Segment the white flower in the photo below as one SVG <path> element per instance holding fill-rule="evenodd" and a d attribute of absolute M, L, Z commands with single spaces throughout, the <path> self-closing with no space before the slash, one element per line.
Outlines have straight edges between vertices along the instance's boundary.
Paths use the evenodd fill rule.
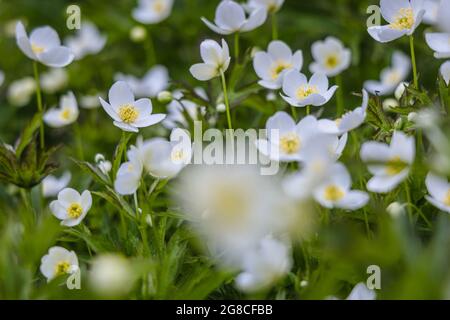
<path fill-rule="evenodd" d="M 272 13 L 278 12 L 284 2 L 284 0 L 249 0 L 247 5 L 250 9 L 255 10 L 261 8 L 265 9 L 267 12 Z"/>
<path fill-rule="evenodd" d="M 447 18 L 450 16 L 450 1 L 446 0 L 441 0 L 440 5 L 438 12 L 437 23 L 439 28 L 444 32 L 450 33 L 450 19 Z"/>
<path fill-rule="evenodd" d="M 296 51 L 293 55 L 291 48 L 281 41 L 276 40 L 271 42 L 268 47 L 267 52 L 259 51 L 254 55 L 253 62 L 253 66 L 259 78 L 261 79 L 258 83 L 262 86 L 269 89 L 280 89 L 282 86 L 284 76 L 288 70 L 293 69 L 300 71 L 303 65 L 303 55 L 301 50 Z"/>
<path fill-rule="evenodd" d="M 57 195 L 61 190 L 67 187 L 71 179 L 71 173 L 67 171 L 59 178 L 56 177 L 52 175 L 47 176 L 42 182 L 42 192 L 44 197 L 53 197 Z"/>
<path fill-rule="evenodd" d="M 47 279 L 49 281 L 58 276 L 72 273 L 77 271 L 79 267 L 77 255 L 74 251 L 69 251 L 63 247 L 55 246 L 49 249 L 48 254 L 44 255 L 41 260 L 40 271 Z"/>
<path fill-rule="evenodd" d="M 392 94 L 399 84 L 406 79 L 411 69 L 411 63 L 410 58 L 401 52 L 397 51 L 393 54 L 392 61 L 392 66 L 382 70 L 380 78 L 380 81 L 369 80 L 364 83 L 364 88 L 368 91 L 373 94 L 382 96 Z"/>
<path fill-rule="evenodd" d="M 222 39 L 222 46 L 218 43 L 212 40 L 206 40 L 201 43 L 200 47 L 200 51 L 202 59 L 205 63 L 194 64 L 190 69 L 191 74 L 197 79 L 201 81 L 206 81 L 216 77 L 227 70 L 229 66 L 231 59 L 229 53 L 229 48 L 225 40 Z"/>
<path fill-rule="evenodd" d="M 313 73 L 322 73 L 329 77 L 333 77 L 339 74 L 350 66 L 351 60 L 351 51 L 343 46 L 342 42 L 338 39 L 334 37 L 328 37 L 323 41 L 316 41 L 312 46 L 311 50 L 314 61 L 310 66 L 310 71 Z"/>
<path fill-rule="evenodd" d="M 51 127 L 56 128 L 62 127 L 73 123 L 77 120 L 79 113 L 77 102 L 75 97 L 73 93 L 70 92 L 60 98 L 59 108 L 52 108 L 47 111 L 44 115 L 43 119 L 45 123 Z"/>
<path fill-rule="evenodd" d="M 374 290 L 368 289 L 366 285 L 363 282 L 356 284 L 349 295 L 346 299 L 347 300 L 375 300 L 376 298 L 376 293 Z"/>
<path fill-rule="evenodd" d="M 423 0 L 380 0 L 381 13 L 383 17 L 390 24 L 383 26 L 373 26 L 368 28 L 368 32 L 375 40 L 383 43 L 395 40 L 405 35 L 411 36 L 420 24 L 425 13 L 423 4 Z"/>
<path fill-rule="evenodd" d="M 97 166 L 103 174 L 108 175 L 112 167 L 112 165 L 110 161 L 106 160 L 103 154 L 99 154 L 99 153 L 95 155 L 95 162 Z"/>
<path fill-rule="evenodd" d="M 51 202 L 50 205 L 50 209 L 55 217 L 62 220 L 61 225 L 72 227 L 78 225 L 84 218 L 91 207 L 92 203 L 92 197 L 90 192 L 86 189 L 80 196 L 79 192 L 71 188 L 66 188 L 59 192 L 58 199 Z"/>
<path fill-rule="evenodd" d="M 450 213 L 450 185 L 447 179 L 433 174 L 434 173 L 429 173 L 426 178 L 425 183 L 430 196 L 427 195 L 426 198 L 432 205 L 445 212 Z"/>
<path fill-rule="evenodd" d="M 109 98 L 109 104 L 99 96 L 101 105 L 114 121 L 114 125 L 125 131 L 132 132 L 138 132 L 140 127 L 142 128 L 150 126 L 160 122 L 165 118 L 165 114 L 152 114 L 152 104 L 150 99 L 144 98 L 135 101 L 134 95 L 129 85 L 123 81 L 118 81 L 110 88 L 108 96 Z"/>
<path fill-rule="evenodd" d="M 264 289 L 273 284 L 288 273 L 292 266 L 291 250 L 287 245 L 282 242 L 277 240 L 270 236 L 267 236 L 260 241 L 259 246 L 255 249 L 251 250 L 243 255 L 243 267 L 244 271 L 237 276 L 236 280 L 236 284 L 239 289 L 248 292 L 253 292 Z"/>
<path fill-rule="evenodd" d="M 405 214 L 405 208 L 406 204 L 397 202 L 392 202 L 386 209 L 386 211 L 394 218 L 400 217 L 401 216 Z"/>
<path fill-rule="evenodd" d="M 172 130 L 169 141 L 159 138 L 154 138 L 138 144 L 139 150 L 144 167 L 149 174 L 157 178 L 164 179 L 175 177 L 186 165 L 190 163 L 192 156 L 192 144 L 190 136 L 185 130 L 177 128 Z"/>
<path fill-rule="evenodd" d="M 201 19 L 211 30 L 219 34 L 226 35 L 238 32 L 247 32 L 255 29 L 263 24 L 267 17 L 267 11 L 263 8 L 257 8 L 251 12 L 247 19 L 244 8 L 239 4 L 230 0 L 223 0 L 218 6 L 215 13 L 215 25 L 203 17 Z"/>
<path fill-rule="evenodd" d="M 36 90 L 36 84 L 35 80 L 31 77 L 25 77 L 25 78 L 17 80 L 11 83 L 9 87 L 7 92 L 8 100 L 11 104 L 18 107 L 22 107 L 29 103 L 32 96 Z"/>
<path fill-rule="evenodd" d="M 34 29 L 29 38 L 22 23 L 18 21 L 16 28 L 16 38 L 17 44 L 23 53 L 29 58 L 33 60 L 38 61 L 45 65 L 52 67 L 62 67 L 66 66 L 72 62 L 74 58 L 74 54 L 69 48 L 62 46 L 58 35 L 55 30 L 48 26 L 38 28 Z"/>
<path fill-rule="evenodd" d="M 40 78 L 40 82 L 42 90 L 47 93 L 52 94 L 62 89 L 67 85 L 68 81 L 68 76 L 66 71 L 62 68 L 52 68 L 47 72 L 42 74 Z"/>
<path fill-rule="evenodd" d="M 441 65 L 440 70 L 441 76 L 442 76 L 444 80 L 447 85 L 447 87 L 450 83 L 450 61 L 447 61 Z"/>
<path fill-rule="evenodd" d="M 94 109 L 100 107 L 101 105 L 99 101 L 99 96 L 104 95 L 103 93 L 95 93 L 93 94 L 89 94 L 81 96 L 79 100 L 80 100 L 80 105 L 82 108 L 89 109 Z"/>
<path fill-rule="evenodd" d="M 339 135 L 341 135 L 359 127 L 364 121 L 366 117 L 366 113 L 369 101 L 369 96 L 366 90 L 362 90 L 363 97 L 362 106 L 358 107 L 353 110 L 346 113 L 340 118 L 333 121 L 332 120 L 324 119 L 318 121 L 319 129 L 325 133 L 329 133 Z"/>
<path fill-rule="evenodd" d="M 133 91 L 136 97 L 140 98 L 149 97 L 153 98 L 157 96 L 160 92 L 166 89 L 169 85 L 169 78 L 168 71 L 166 67 L 161 65 L 156 65 L 151 68 L 141 79 L 131 75 L 116 74 L 115 79 L 117 81 L 121 80 L 127 82 Z"/>
<path fill-rule="evenodd" d="M 393 108 L 399 107 L 399 101 L 393 98 L 389 98 L 384 100 L 383 101 L 382 106 L 384 111 L 389 112 L 390 110 L 391 112 Z"/>
<path fill-rule="evenodd" d="M 330 100 L 338 87 L 334 86 L 328 89 L 328 79 L 324 74 L 316 73 L 313 74 L 309 81 L 308 80 L 305 75 L 296 70 L 290 70 L 284 76 L 282 88 L 285 95 L 282 94 L 283 99 L 292 106 L 299 107 L 303 107 L 311 105 L 314 106 L 322 106 Z"/>
<path fill-rule="evenodd" d="M 351 181 L 351 177 L 344 165 L 340 163 L 335 163 L 332 168 L 330 174 L 326 180 L 313 192 L 315 200 L 323 206 L 330 209 L 333 208 L 339 208 L 349 210 L 356 210 L 366 205 L 369 199 L 369 197 L 366 192 L 350 190 L 352 182 Z"/>
<path fill-rule="evenodd" d="M 395 131 L 392 138 L 390 145 L 374 141 L 363 143 L 361 150 L 361 159 L 365 162 L 369 162 L 368 167 L 369 171 L 374 175 L 367 183 L 367 190 L 378 193 L 385 193 L 389 192 L 406 179 L 410 171 L 410 167 L 414 161 L 415 155 L 415 143 L 414 137 L 409 137 L 399 131 Z"/>
<path fill-rule="evenodd" d="M 143 165 L 140 156 L 139 151 L 135 146 L 131 146 L 130 150 L 126 153 L 129 161 L 122 164 L 121 165 L 116 175 L 116 179 L 114 183 L 114 187 L 117 192 L 122 195 L 130 195 L 135 193 L 139 186 L 143 170 Z"/>
<path fill-rule="evenodd" d="M 434 54 L 435 58 L 441 59 L 450 58 L 450 33 L 426 33 L 425 36 L 426 41 L 428 45 L 431 49 L 435 51 Z"/>
<path fill-rule="evenodd" d="M 199 114 L 205 114 L 205 107 L 184 98 L 182 93 L 176 90 L 172 95 L 173 99 L 167 106 L 167 115 L 166 119 L 162 122 L 163 126 L 169 129 L 173 129 L 180 126 L 187 127 L 189 126 L 189 122 L 192 121 L 198 120 Z M 203 88 L 198 87 L 194 89 L 195 93 L 203 99 L 208 100 L 206 93 Z M 190 119 L 186 119 L 186 113 Z"/>
<path fill-rule="evenodd" d="M 423 22 L 429 24 L 433 25 L 437 23 L 438 19 L 440 0 L 424 0 L 423 6 L 425 10 L 425 13 L 423 17 Z"/>
<path fill-rule="evenodd" d="M 101 51 L 106 43 L 106 37 L 102 35 L 94 24 L 90 22 L 83 22 L 80 29 L 77 32 L 75 36 L 67 37 L 65 43 L 73 52 L 77 61 L 89 54 L 96 54 Z"/>
<path fill-rule="evenodd" d="M 173 0 L 139 0 L 137 8 L 133 9 L 132 14 L 133 18 L 137 21 L 144 24 L 156 24 L 164 20 L 170 16 L 172 10 L 173 4 Z"/>

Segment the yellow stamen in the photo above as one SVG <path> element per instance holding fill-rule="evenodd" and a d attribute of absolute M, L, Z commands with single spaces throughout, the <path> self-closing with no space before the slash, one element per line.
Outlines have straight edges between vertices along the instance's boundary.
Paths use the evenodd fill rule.
<path fill-rule="evenodd" d="M 184 159 L 184 154 L 183 150 L 179 149 L 180 150 L 173 150 L 171 156 L 172 161 L 174 162 L 178 162 Z"/>
<path fill-rule="evenodd" d="M 280 138 L 280 146 L 282 151 L 287 154 L 294 154 L 298 152 L 300 150 L 301 144 L 300 138 L 296 134 L 292 133 L 290 133 Z"/>
<path fill-rule="evenodd" d="M 300 100 L 302 100 L 306 98 L 312 94 L 318 93 L 318 90 L 316 86 L 304 85 L 305 86 L 301 86 L 297 91 L 297 98 Z"/>
<path fill-rule="evenodd" d="M 444 202 L 445 205 L 450 207 L 450 189 L 448 190 L 443 202 Z"/>
<path fill-rule="evenodd" d="M 120 107 L 118 112 L 119 116 L 123 122 L 128 124 L 131 123 L 132 123 L 138 118 L 139 114 L 138 110 L 132 105 L 131 104 L 127 104 Z"/>
<path fill-rule="evenodd" d="M 390 84 L 397 84 L 401 79 L 400 73 L 398 71 L 394 70 L 387 75 L 386 82 Z"/>
<path fill-rule="evenodd" d="M 399 30 L 411 29 L 414 25 L 415 21 L 414 14 L 413 10 L 410 8 L 401 8 L 395 18 L 393 23 L 392 23 L 388 26 L 392 29 Z"/>
<path fill-rule="evenodd" d="M 42 53 L 44 50 L 44 48 L 35 44 L 31 44 L 31 48 L 34 53 L 37 54 Z"/>
<path fill-rule="evenodd" d="M 407 166 L 407 164 L 403 161 L 402 161 L 400 157 L 397 156 L 392 158 L 386 163 L 386 173 L 391 176 L 397 175 L 398 174 L 402 172 Z"/>
<path fill-rule="evenodd" d="M 218 188 L 214 194 L 212 198 L 211 207 L 212 211 L 219 217 L 222 222 L 229 224 L 233 224 L 237 223 L 241 220 L 244 213 L 248 211 L 248 201 L 245 194 L 240 190 L 234 186 L 228 185 L 223 185 Z"/>
<path fill-rule="evenodd" d="M 292 64 L 284 62 L 285 61 L 279 61 L 272 67 L 271 72 L 271 78 L 274 80 L 278 79 L 278 78 L 283 71 L 287 69 L 292 67 Z"/>
<path fill-rule="evenodd" d="M 340 61 L 339 57 L 338 56 L 334 54 L 330 54 L 326 59 L 325 62 L 325 66 L 329 69 L 333 69 L 337 67 L 339 65 Z"/>
<path fill-rule="evenodd" d="M 64 120 L 69 120 L 71 116 L 71 112 L 70 108 L 63 108 L 63 111 L 61 112 L 60 117 Z"/>
<path fill-rule="evenodd" d="M 155 1 L 153 4 L 153 10 L 158 13 L 161 13 L 165 8 L 163 1 Z"/>
<path fill-rule="evenodd" d="M 72 203 L 67 209 L 67 213 L 70 218 L 75 219 L 79 217 L 82 213 L 83 210 L 80 204 L 78 203 Z"/>
<path fill-rule="evenodd" d="M 324 193 L 324 198 L 329 201 L 338 201 L 343 198 L 345 194 L 343 190 L 339 187 L 335 185 L 330 185 L 326 187 Z"/>
<path fill-rule="evenodd" d="M 66 261 L 59 261 L 55 267 L 55 272 L 56 276 L 58 276 L 69 273 L 70 265 L 70 263 Z"/>

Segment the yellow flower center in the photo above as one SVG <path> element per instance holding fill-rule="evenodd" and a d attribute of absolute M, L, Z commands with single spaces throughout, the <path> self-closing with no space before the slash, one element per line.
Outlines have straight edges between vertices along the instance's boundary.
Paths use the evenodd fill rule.
<path fill-rule="evenodd" d="M 334 54 L 332 54 L 328 56 L 325 61 L 325 66 L 329 69 L 333 69 L 337 67 L 340 61 L 338 56 Z"/>
<path fill-rule="evenodd" d="M 271 70 L 271 78 L 274 80 L 278 79 L 279 75 L 285 70 L 292 67 L 292 64 L 281 61 L 280 61 L 276 63 L 276 64 Z"/>
<path fill-rule="evenodd" d="M 184 159 L 184 154 L 183 150 L 179 149 L 180 150 L 173 150 L 172 155 L 171 153 L 171 157 L 172 161 L 177 162 L 178 162 Z"/>
<path fill-rule="evenodd" d="M 297 91 L 297 98 L 300 100 L 302 100 L 306 98 L 312 94 L 318 93 L 318 90 L 316 86 L 304 85 L 305 86 L 301 86 Z"/>
<path fill-rule="evenodd" d="M 386 79 L 387 83 L 391 84 L 395 84 L 399 82 L 400 82 L 401 76 L 400 78 L 400 73 L 397 71 L 395 70 L 390 72 Z"/>
<path fill-rule="evenodd" d="M 344 197 L 344 191 L 339 187 L 335 185 L 330 185 L 325 188 L 324 195 L 325 199 L 329 201 L 338 201 Z"/>
<path fill-rule="evenodd" d="M 239 223 L 242 217 L 248 209 L 248 201 L 245 194 L 233 185 L 223 185 L 218 188 L 212 197 L 211 208 L 213 211 L 213 213 L 217 215 L 221 222 L 228 224 L 232 224 Z"/>
<path fill-rule="evenodd" d="M 70 218 L 75 219 L 79 217 L 82 213 L 83 210 L 80 204 L 76 203 L 72 203 L 67 209 L 67 213 Z"/>
<path fill-rule="evenodd" d="M 389 25 L 391 29 L 400 30 L 411 29 L 414 25 L 415 21 L 414 17 L 414 13 L 412 9 L 410 8 L 401 8 L 396 16 L 394 20 L 394 22 Z"/>
<path fill-rule="evenodd" d="M 386 173 L 391 176 L 397 175 L 398 174 L 404 170 L 407 166 L 407 164 L 403 161 L 402 161 L 400 157 L 397 156 L 392 158 L 386 163 Z"/>
<path fill-rule="evenodd" d="M 334 120 L 336 121 L 335 122 L 338 127 L 342 121 L 342 118 L 338 118 Z"/>
<path fill-rule="evenodd" d="M 71 110 L 68 108 L 63 108 L 63 110 L 60 115 L 60 117 L 64 120 L 69 120 L 71 116 Z"/>
<path fill-rule="evenodd" d="M 298 152 L 301 146 L 301 142 L 299 136 L 293 133 L 290 133 L 280 138 L 280 146 L 282 151 L 287 154 L 293 154 Z"/>
<path fill-rule="evenodd" d="M 163 1 L 155 1 L 153 4 L 153 10 L 158 13 L 161 13 L 164 9 L 165 7 Z"/>
<path fill-rule="evenodd" d="M 40 46 L 35 44 L 31 44 L 31 48 L 34 53 L 37 54 L 42 53 L 44 50 L 44 48 Z"/>
<path fill-rule="evenodd" d="M 443 202 L 444 202 L 445 205 L 450 207 L 450 189 L 448 190 Z"/>
<path fill-rule="evenodd" d="M 131 104 L 127 104 L 120 107 L 118 112 L 119 116 L 123 122 L 128 124 L 131 123 L 132 123 L 138 118 L 139 114 L 138 110 L 132 105 Z"/>
<path fill-rule="evenodd" d="M 57 263 L 55 267 L 55 272 L 56 276 L 58 276 L 69 273 L 70 265 L 70 263 L 66 261 L 61 261 Z"/>

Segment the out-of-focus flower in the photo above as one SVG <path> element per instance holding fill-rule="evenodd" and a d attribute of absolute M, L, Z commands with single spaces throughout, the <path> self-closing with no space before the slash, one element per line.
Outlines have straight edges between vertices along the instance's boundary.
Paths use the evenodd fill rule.
<path fill-rule="evenodd" d="M 41 27 L 34 29 L 29 38 L 22 23 L 18 21 L 16 28 L 16 38 L 17 44 L 23 53 L 29 58 L 33 60 L 38 61 L 45 65 L 52 67 L 62 67 L 66 66 L 72 62 L 74 58 L 74 54 L 69 48 L 62 46 L 58 35 L 54 29 L 48 26 Z"/>
<path fill-rule="evenodd" d="M 138 132 L 140 127 L 141 128 L 147 127 L 161 122 L 167 115 L 161 114 L 152 114 L 152 104 L 150 99 L 144 98 L 136 100 L 130 87 L 125 81 L 117 81 L 111 88 L 108 95 L 109 99 L 109 104 L 99 96 L 101 105 L 108 114 L 113 120 L 114 125 L 125 131 L 134 132 Z"/>
<path fill-rule="evenodd" d="M 17 80 L 11 83 L 9 87 L 7 92 L 8 100 L 11 104 L 18 107 L 22 107 L 28 104 L 32 96 L 36 90 L 36 84 L 35 80 L 31 77 L 25 77 L 25 78 Z"/>
<path fill-rule="evenodd" d="M 275 40 L 270 43 L 266 52 L 262 51 L 258 51 L 253 58 L 253 66 L 259 78 L 261 79 L 258 83 L 262 86 L 269 89 L 280 89 L 282 86 L 284 76 L 288 70 L 293 69 L 300 71 L 303 65 L 303 55 L 300 49 L 293 54 L 291 49 L 282 41 Z"/>
<path fill-rule="evenodd" d="M 50 205 L 50 209 L 54 216 L 61 220 L 61 225 L 72 227 L 78 225 L 84 218 L 90 209 L 92 204 L 92 197 L 90 192 L 86 189 L 80 196 L 79 192 L 71 188 L 66 188 L 59 192 L 58 199 L 51 202 Z"/>
<path fill-rule="evenodd" d="M 366 205 L 369 199 L 367 193 L 360 191 L 350 190 L 352 182 L 351 181 L 351 177 L 344 165 L 340 163 L 335 163 L 332 168 L 329 176 L 324 183 L 317 188 L 314 192 L 314 199 L 326 208 L 339 208 L 349 210 L 356 210 Z"/>
<path fill-rule="evenodd" d="M 146 39 L 147 35 L 147 31 L 143 26 L 137 25 L 139 26 L 134 26 L 130 31 L 130 39 L 135 42 L 141 42 Z"/>
<path fill-rule="evenodd" d="M 230 0 L 222 0 L 219 4 L 216 10 L 214 24 L 205 18 L 203 16 L 201 19 L 211 30 L 219 34 L 226 35 L 238 32 L 247 32 L 255 29 L 263 24 L 267 17 L 267 11 L 263 8 L 257 8 L 251 12 L 247 19 L 244 8 L 239 4 Z"/>
<path fill-rule="evenodd" d="M 434 54 L 435 58 L 442 59 L 450 58 L 450 33 L 426 33 L 425 36 L 426 41 L 428 45 L 434 52 Z"/>
<path fill-rule="evenodd" d="M 173 4 L 173 0 L 139 0 L 137 8 L 133 9 L 132 14 L 133 18 L 137 21 L 144 24 L 156 24 L 166 19 L 170 16 L 172 10 Z"/>
<path fill-rule="evenodd" d="M 116 82 L 121 80 L 127 82 L 133 91 L 136 97 L 141 98 L 149 97 L 152 98 L 156 97 L 160 92 L 166 89 L 169 85 L 169 78 L 168 71 L 166 67 L 161 65 L 154 66 L 140 79 L 132 75 L 116 74 L 115 78 Z"/>
<path fill-rule="evenodd" d="M 405 0 L 381 0 L 380 3 L 381 11 L 383 18 L 390 24 L 383 26 L 372 26 L 368 28 L 368 32 L 375 40 L 383 43 L 392 41 L 406 35 L 410 36 L 420 24 L 425 13 L 425 11 L 422 0 L 413 1 Z"/>
<path fill-rule="evenodd" d="M 407 82 L 401 82 L 397 87 L 395 90 L 394 95 L 396 99 L 400 101 L 404 93 L 405 92 L 407 87 L 409 87 L 409 83 Z"/>
<path fill-rule="evenodd" d="M 397 202 L 392 202 L 386 209 L 386 210 L 393 218 L 397 218 L 405 214 L 406 212 L 405 210 L 406 204 Z"/>
<path fill-rule="evenodd" d="M 367 190 L 378 193 L 386 193 L 392 190 L 408 177 L 411 165 L 414 161 L 415 155 L 415 141 L 414 137 L 410 137 L 399 131 L 395 131 L 392 138 L 390 145 L 373 141 L 364 143 L 361 148 L 361 159 L 365 162 L 369 162 L 368 167 L 369 171 L 374 175 L 367 183 Z"/>
<path fill-rule="evenodd" d="M 284 2 L 284 0 L 249 0 L 247 4 L 247 5 L 250 9 L 255 10 L 261 8 L 265 9 L 267 12 L 272 13 L 279 11 Z"/>
<path fill-rule="evenodd" d="M 231 59 L 229 53 L 229 48 L 225 40 L 222 39 L 222 46 L 218 43 L 212 40 L 206 40 L 201 43 L 200 48 L 201 57 L 204 62 L 191 66 L 190 71 L 193 77 L 201 81 L 206 81 L 216 77 L 223 73 L 228 69 Z"/>
<path fill-rule="evenodd" d="M 426 178 L 425 182 L 427 188 L 430 195 L 425 197 L 432 205 L 445 212 L 450 214 L 450 185 L 447 179 L 436 175 L 432 173 L 429 173 Z"/>
<path fill-rule="evenodd" d="M 52 94 L 62 89 L 67 85 L 68 81 L 68 76 L 66 71 L 62 68 L 53 68 L 40 76 L 40 82 L 42 90 L 47 93 Z"/>
<path fill-rule="evenodd" d="M 132 288 L 134 279 L 133 272 L 130 262 L 123 256 L 115 254 L 103 254 L 94 258 L 92 262 L 92 267 L 89 273 L 89 283 L 93 290 L 102 296 L 109 297 L 118 297 L 127 293 Z"/>
<path fill-rule="evenodd" d="M 112 166 L 111 162 L 105 159 L 104 155 L 102 154 L 96 154 L 94 159 L 97 166 L 103 174 L 108 175 L 111 170 Z"/>
<path fill-rule="evenodd" d="M 439 10 L 440 0 L 424 0 L 423 4 L 424 10 L 425 8 L 425 13 L 423 17 L 423 22 L 429 24 L 433 25 L 437 23 Z"/>
<path fill-rule="evenodd" d="M 346 299 L 347 300 L 375 300 L 376 298 L 376 293 L 374 290 L 368 289 L 366 285 L 363 282 L 356 284 L 349 295 Z"/>
<path fill-rule="evenodd" d="M 277 240 L 270 236 L 268 236 L 261 240 L 258 248 L 245 253 L 243 257 L 243 272 L 238 275 L 236 279 L 236 284 L 239 289 L 248 292 L 253 292 L 267 288 L 272 285 L 288 273 L 292 266 L 291 249 L 284 243 Z"/>
<path fill-rule="evenodd" d="M 167 111 L 168 113 L 166 118 L 162 123 L 166 128 L 171 129 L 182 126 L 186 128 L 189 124 L 186 115 L 193 121 L 198 120 L 198 116 L 205 113 L 204 107 L 200 106 L 196 103 L 191 101 L 184 98 L 181 92 L 176 91 L 172 95 L 174 99 L 167 107 Z M 199 87 L 195 89 L 196 94 L 200 96 L 207 101 L 208 98 L 205 92 L 202 88 Z"/>
<path fill-rule="evenodd" d="M 441 0 L 439 10 L 438 8 L 438 13 L 437 24 L 440 30 L 441 30 L 445 32 L 450 33 L 450 19 L 447 18 L 450 17 L 450 1 L 446 0 Z"/>
<path fill-rule="evenodd" d="M 369 96 L 366 90 L 362 90 L 363 98 L 362 105 L 358 107 L 353 110 L 346 113 L 340 118 L 333 121 L 326 119 L 322 119 L 318 121 L 319 129 L 325 133 L 329 133 L 339 135 L 341 135 L 359 127 L 364 121 L 366 117 L 366 113 L 369 102 Z"/>
<path fill-rule="evenodd" d="M 74 123 L 78 118 L 79 112 L 77 102 L 75 97 L 72 92 L 68 92 L 67 94 L 62 96 L 60 100 L 59 107 L 52 108 L 47 111 L 44 115 L 43 119 L 45 123 L 51 127 L 55 128 L 59 128 Z"/>
<path fill-rule="evenodd" d="M 92 93 L 94 94 L 89 94 L 81 96 L 79 100 L 80 100 L 80 105 L 82 108 L 89 109 L 95 109 L 101 106 L 99 99 L 99 96 L 103 95 L 103 93 Z"/>
<path fill-rule="evenodd" d="M 340 40 L 334 37 L 328 37 L 323 41 L 316 41 L 312 46 L 311 50 L 314 61 L 310 66 L 310 71 L 313 73 L 322 73 L 329 77 L 333 77 L 339 74 L 350 66 L 351 60 L 351 53 L 350 49 L 345 48 Z"/>
<path fill-rule="evenodd" d="M 116 179 L 114 183 L 114 187 L 117 192 L 122 195 L 130 195 L 135 193 L 139 186 L 143 170 L 142 162 L 137 147 L 132 146 L 128 152 L 127 151 L 128 162 L 123 163 L 120 167 L 116 175 Z"/>
<path fill-rule="evenodd" d="M 380 78 L 380 81 L 370 80 L 366 81 L 364 84 L 365 89 L 371 93 L 377 95 L 383 96 L 392 94 L 399 84 L 404 81 L 410 72 L 411 68 L 411 63 L 410 58 L 401 52 L 397 51 L 393 54 L 392 61 L 392 66 L 382 70 Z"/>
<path fill-rule="evenodd" d="M 44 255 L 41 260 L 40 270 L 43 275 L 47 278 L 47 281 L 51 281 L 55 277 L 76 272 L 79 268 L 78 259 L 76 254 L 74 251 L 70 251 L 62 247 L 54 246 L 49 249 L 48 254 Z"/>
<path fill-rule="evenodd" d="M 42 192 L 44 197 L 53 197 L 57 195 L 62 190 L 67 187 L 71 179 L 71 173 L 67 171 L 59 178 L 58 178 L 52 175 L 47 176 L 42 182 Z"/>
<path fill-rule="evenodd" d="M 90 22 L 83 22 L 80 29 L 77 32 L 75 36 L 71 36 L 66 38 L 65 43 L 73 52 L 77 61 L 89 54 L 96 54 L 102 50 L 106 43 L 106 36 L 102 35 L 94 24 Z"/>
<path fill-rule="evenodd" d="M 329 84 L 328 79 L 324 74 L 314 73 L 308 82 L 308 80 L 305 75 L 295 70 L 290 70 L 285 74 L 282 87 L 284 95 L 282 94 L 282 98 L 292 106 L 297 107 L 303 107 L 311 105 L 314 106 L 322 106 L 330 100 L 338 87 L 334 86 L 330 88 L 328 86 Z"/>
<path fill-rule="evenodd" d="M 440 70 L 441 76 L 442 76 L 444 80 L 447 85 L 447 87 L 450 83 L 450 61 L 447 61 L 441 65 Z"/>
<path fill-rule="evenodd" d="M 399 101 L 393 98 L 389 98 L 384 100 L 382 106 L 384 111 L 388 112 L 392 110 L 394 108 L 399 107 Z"/>

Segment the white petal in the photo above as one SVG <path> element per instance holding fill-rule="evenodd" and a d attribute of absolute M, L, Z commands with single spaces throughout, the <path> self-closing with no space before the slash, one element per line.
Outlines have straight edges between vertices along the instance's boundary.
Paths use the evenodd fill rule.
<path fill-rule="evenodd" d="M 43 48 L 46 50 L 57 47 L 61 47 L 61 43 L 58 35 L 56 31 L 52 28 L 48 26 L 44 26 L 46 27 L 40 27 L 33 30 L 30 35 L 30 41 L 31 43 Z"/>
<path fill-rule="evenodd" d="M 118 121 L 120 122 L 121 120 L 119 116 L 116 111 L 112 108 L 112 106 L 105 101 L 100 97 L 99 98 L 100 102 L 103 108 L 107 113 L 113 120 Z"/>
<path fill-rule="evenodd" d="M 424 197 L 433 205 L 439 209 L 445 212 L 450 213 L 450 207 L 445 205 L 444 203 L 432 197 L 426 196 Z"/>
<path fill-rule="evenodd" d="M 190 69 L 190 72 L 195 79 L 202 81 L 207 81 L 219 75 L 217 69 L 217 67 L 212 65 L 201 63 L 193 65 Z"/>
<path fill-rule="evenodd" d="M 268 47 L 268 52 L 274 61 L 279 61 L 277 60 L 286 61 L 291 61 L 292 57 L 292 52 L 288 45 L 283 42 L 278 40 L 271 41 Z"/>
<path fill-rule="evenodd" d="M 128 104 L 133 104 L 134 102 L 134 95 L 129 85 L 124 81 L 116 81 L 110 89 L 109 94 L 108 93 L 110 106 L 115 110 L 116 110 L 122 106 Z"/>
<path fill-rule="evenodd" d="M 425 182 L 428 191 L 433 198 L 440 199 L 441 202 L 445 197 L 450 189 L 450 185 L 447 180 L 446 178 L 440 177 L 430 172 L 427 176 Z"/>
<path fill-rule="evenodd" d="M 248 18 L 248 19 L 241 28 L 241 31 L 244 32 L 250 31 L 255 29 L 262 25 L 266 21 L 267 17 L 267 12 L 266 10 L 261 8 L 253 11 Z"/>
<path fill-rule="evenodd" d="M 136 127 L 126 123 L 118 121 L 114 121 L 113 124 L 119 128 L 125 131 L 130 132 L 139 132 L 139 129 Z"/>
<path fill-rule="evenodd" d="M 71 50 L 66 47 L 60 46 L 58 47 L 54 47 L 41 53 L 37 55 L 40 62 L 48 66 L 53 67 L 64 67 L 68 65 L 73 61 L 75 56 Z"/>
<path fill-rule="evenodd" d="M 407 34 L 408 30 L 401 30 L 393 29 L 389 26 L 374 26 L 368 28 L 368 32 L 375 40 L 380 42 L 383 43 L 389 42 L 399 38 Z"/>
<path fill-rule="evenodd" d="M 220 3 L 216 9 L 215 20 L 216 25 L 223 29 L 227 29 L 235 31 L 239 30 L 244 23 L 245 19 L 245 14 L 244 10 L 240 5 L 233 1 L 224 0 Z"/>
<path fill-rule="evenodd" d="M 336 206 L 343 209 L 352 210 L 356 210 L 361 208 L 366 205 L 369 200 L 369 196 L 367 193 L 360 191 L 351 191 L 347 192 L 343 199 L 339 200 Z"/>
<path fill-rule="evenodd" d="M 89 211 L 92 205 L 92 198 L 91 193 L 87 190 L 85 190 L 81 195 L 81 205 L 83 209 L 83 213 Z"/>
<path fill-rule="evenodd" d="M 367 184 L 367 189 L 372 192 L 379 193 L 386 193 L 391 191 L 399 185 L 402 181 L 406 179 L 409 173 L 409 169 L 404 169 L 401 173 L 394 176 L 375 176 L 370 179 Z"/>
<path fill-rule="evenodd" d="M 154 114 L 150 115 L 145 117 L 146 118 L 141 118 L 133 124 L 138 128 L 148 127 L 150 126 L 158 123 L 162 121 L 166 118 L 166 115 L 164 114 Z"/>
<path fill-rule="evenodd" d="M 233 33 L 233 32 L 234 31 L 230 30 L 223 29 L 215 25 L 208 20 L 202 17 L 201 20 L 205 23 L 207 27 L 211 29 L 212 31 L 222 35 L 227 35 Z"/>
<path fill-rule="evenodd" d="M 79 192 L 71 188 L 67 188 L 63 190 L 58 194 L 58 200 L 61 204 L 62 205 L 66 207 L 70 205 L 72 203 L 80 203 L 81 199 Z"/>

